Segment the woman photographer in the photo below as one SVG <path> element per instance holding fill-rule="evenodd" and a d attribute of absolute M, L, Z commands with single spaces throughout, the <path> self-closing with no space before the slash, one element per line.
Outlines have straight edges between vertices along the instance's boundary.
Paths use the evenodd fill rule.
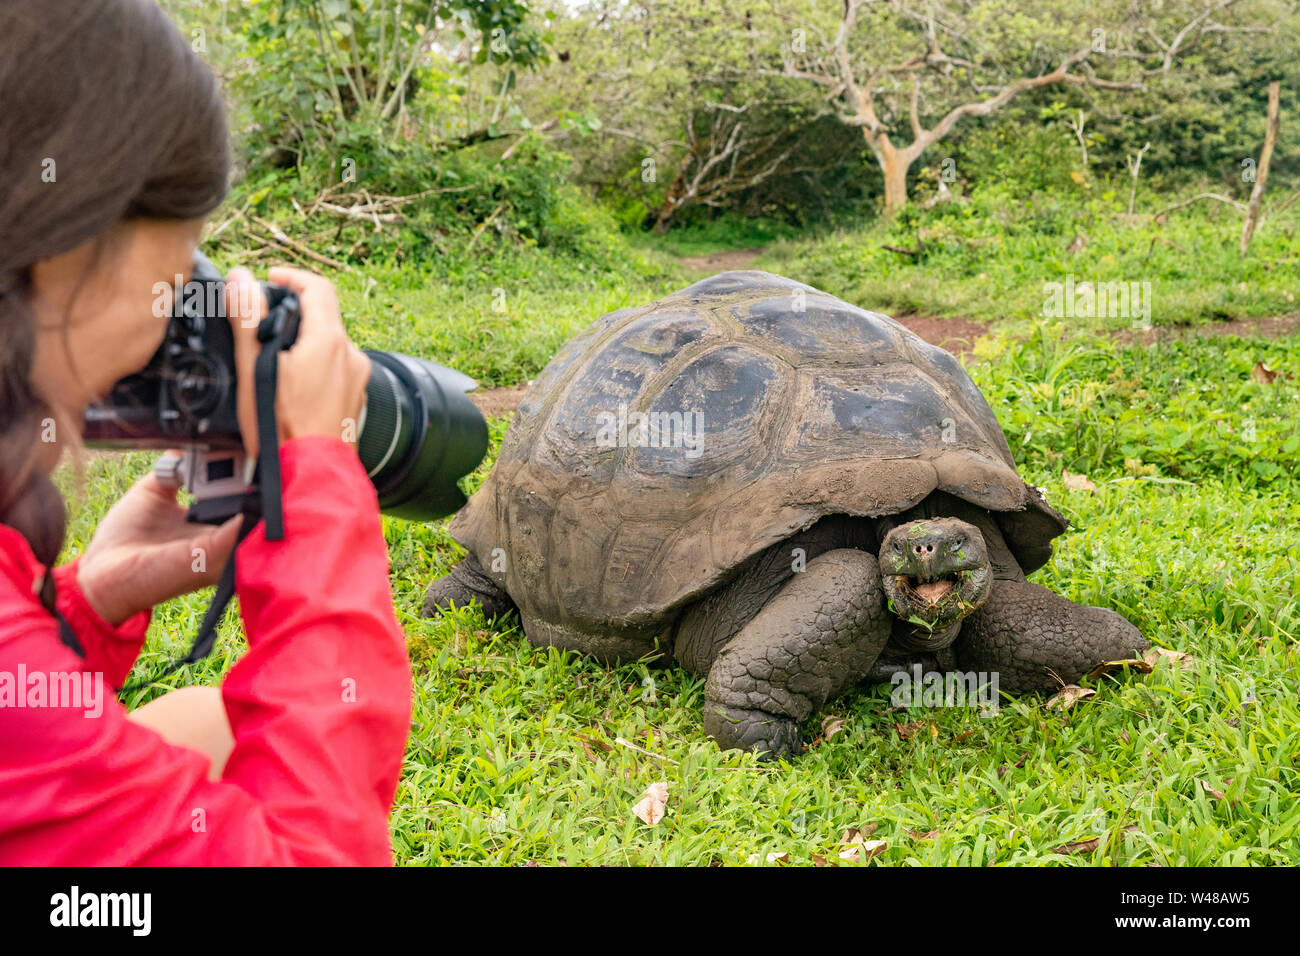
<path fill-rule="evenodd" d="M 168 319 L 154 315 L 154 285 L 187 274 L 204 218 L 221 201 L 228 183 L 225 116 L 216 80 L 152 0 L 8 0 L 0 6 L 0 864 L 376 864 L 392 862 L 387 817 L 398 781 L 410 714 L 410 674 L 403 635 L 394 617 L 376 494 L 342 428 L 360 412 L 370 364 L 345 336 L 331 284 L 299 269 L 272 269 L 269 278 L 298 292 L 303 313 L 299 339 L 280 359 L 278 397 L 285 539 L 268 543 L 260 525 L 239 545 L 236 586 L 250 648 L 218 688 L 186 688 L 128 714 L 110 693 L 98 714 L 53 692 L 72 676 L 102 675 L 104 689 L 121 685 L 139 652 L 154 604 L 214 584 L 235 543 L 238 519 L 217 528 L 187 523 L 173 493 L 147 475 L 114 504 L 80 558 L 47 574 L 63 546 L 65 510 L 50 477 L 66 447 L 76 442 L 84 409 L 121 377 L 142 368 L 161 342 Z M 261 296 L 251 274 L 236 270 L 227 291 L 236 343 L 242 433 L 255 436 L 251 380 Z"/>

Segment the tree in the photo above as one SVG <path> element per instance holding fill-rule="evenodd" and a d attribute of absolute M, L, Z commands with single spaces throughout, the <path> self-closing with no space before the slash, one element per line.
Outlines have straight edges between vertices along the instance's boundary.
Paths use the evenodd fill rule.
<path fill-rule="evenodd" d="M 715 0 L 590 0 L 585 5 L 559 4 L 554 28 L 556 60 L 549 69 L 521 82 L 521 95 L 534 118 L 564 116 L 555 136 L 577 159 L 582 179 L 617 207 L 625 220 L 636 218 L 662 233 L 693 207 L 733 208 L 769 184 L 844 162 L 844 137 L 816 137 L 810 125 L 828 111 L 807 91 L 785 79 L 764 74 L 762 68 L 777 51 L 743 9 L 723 11 Z"/>
<path fill-rule="evenodd" d="M 1150 79 L 1166 75 L 1205 38 L 1243 28 L 1220 21 L 1240 0 L 1199 0 L 1146 6 L 1112 0 L 1087 7 L 1051 0 L 1018 3 L 1014 11 L 993 0 L 842 0 L 838 15 L 829 22 L 787 11 L 779 4 L 769 7 L 770 21 L 783 26 L 787 36 L 781 66 L 765 72 L 819 87 L 824 103 L 845 123 L 860 130 L 885 179 L 884 210 L 893 213 L 908 202 L 907 174 L 916 160 L 966 119 L 991 115 L 1022 93 L 1043 87 L 1067 86 L 1114 91 L 1141 90 Z"/>
<path fill-rule="evenodd" d="M 241 57 L 221 56 L 224 77 L 239 106 L 248 112 L 255 143 L 268 145 L 270 153 L 288 153 L 300 160 L 303 143 L 331 141 L 348 128 L 368 130 L 381 141 L 411 134 L 411 113 L 431 77 L 449 79 L 454 72 L 458 86 L 468 88 L 475 65 L 491 71 L 492 101 L 477 127 L 442 131 L 442 139 L 451 142 L 454 134 L 469 144 L 486 138 L 480 129 L 496 122 L 519 70 L 535 68 L 546 62 L 545 35 L 537 30 L 527 0 L 264 0 L 230 7 L 232 23 L 227 24 L 227 4 L 221 4 L 221 34 L 240 47 Z M 205 15 L 202 5 L 176 4 L 182 23 Z"/>
<path fill-rule="evenodd" d="M 667 232 L 678 212 L 688 205 L 722 206 L 729 196 L 755 187 L 778 171 L 790 156 L 795 147 L 782 142 L 785 138 L 781 131 L 753 130 L 748 120 L 750 111 L 759 112 L 752 100 L 740 106 L 711 102 L 690 110 L 684 122 L 685 138 L 681 143 L 681 157 L 663 200 L 654 213 L 653 231 L 661 234 Z"/>

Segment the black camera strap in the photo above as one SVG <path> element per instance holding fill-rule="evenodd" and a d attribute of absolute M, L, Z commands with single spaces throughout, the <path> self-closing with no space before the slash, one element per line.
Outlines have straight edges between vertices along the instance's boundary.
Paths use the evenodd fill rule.
<path fill-rule="evenodd" d="M 283 324 L 276 318 L 263 319 L 258 329 L 258 337 L 262 346 L 255 363 L 255 401 L 259 447 L 256 480 L 260 492 L 261 514 L 265 522 L 265 536 L 267 540 L 278 541 L 283 539 L 281 474 L 278 447 L 278 426 L 275 409 L 278 380 L 278 360 L 282 348 Z M 231 566 L 235 559 L 232 551 Z"/>
<path fill-rule="evenodd" d="M 241 500 L 241 525 L 235 545 L 224 567 L 215 592 L 190 649 L 184 658 L 172 662 L 159 674 L 149 680 L 124 686 L 119 693 L 134 691 L 174 673 L 185 665 L 195 663 L 208 655 L 216 644 L 217 628 L 235 591 L 236 555 L 239 546 L 262 519 L 265 523 L 265 539 L 271 541 L 283 540 L 282 489 L 275 405 L 278 379 L 278 360 L 283 344 L 283 324 L 277 315 L 263 320 L 258 327 L 258 340 L 262 344 L 254 365 L 254 387 L 259 451 L 252 487 Z"/>

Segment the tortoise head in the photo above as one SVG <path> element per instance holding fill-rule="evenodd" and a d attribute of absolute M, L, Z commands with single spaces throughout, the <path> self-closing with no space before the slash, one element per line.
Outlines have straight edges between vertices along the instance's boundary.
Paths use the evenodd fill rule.
<path fill-rule="evenodd" d="M 993 575 L 985 541 L 976 527 L 955 518 L 915 520 L 894 528 L 883 539 L 878 558 L 883 586 L 892 614 L 915 625 L 912 634 L 924 644 L 927 635 L 932 635 L 931 648 L 945 647 L 955 639 L 960 629 L 954 626 L 985 603 L 991 590 Z"/>

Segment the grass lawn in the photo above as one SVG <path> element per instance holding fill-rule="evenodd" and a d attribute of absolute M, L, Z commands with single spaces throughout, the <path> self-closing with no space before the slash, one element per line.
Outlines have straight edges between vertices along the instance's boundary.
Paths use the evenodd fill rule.
<path fill-rule="evenodd" d="M 1153 643 L 1191 656 L 1183 665 L 1087 681 L 1096 694 L 1063 713 L 1037 698 L 1005 699 L 995 717 L 959 708 L 891 709 L 888 687 L 864 687 L 809 719 L 804 737 L 814 739 L 827 715 L 843 718 L 842 730 L 792 763 L 760 764 L 749 754 L 720 753 L 702 732 L 703 682 L 678 669 L 604 668 L 584 658 L 527 645 L 514 619 L 487 622 L 475 608 L 430 621 L 419 617 L 424 587 L 460 557 L 444 527 L 385 519 L 399 618 L 408 634 L 415 671 L 416 713 L 391 829 L 399 863 L 744 864 L 753 854 L 787 853 L 792 864 L 837 858 L 841 834 L 854 826 L 887 843 L 876 864 L 1294 864 L 1300 861 L 1300 660 L 1300 424 L 1300 339 L 1195 339 L 1145 346 L 1090 333 L 1067 336 L 1017 304 L 1009 330 L 985 340 L 967 364 L 1001 420 L 1025 480 L 1038 484 L 1073 523 L 1036 581 L 1075 601 L 1112 607 L 1133 621 Z M 376 270 L 377 289 L 356 275 L 341 279 L 343 306 L 359 342 L 436 358 L 496 386 L 532 378 L 562 341 L 603 312 L 650 299 L 681 284 L 670 258 L 639 246 L 627 276 L 585 275 L 571 266 L 518 271 L 512 281 L 398 283 Z M 992 299 L 1031 304 L 1049 268 L 1039 261 L 1036 279 L 1010 277 L 1021 248 L 947 289 L 934 261 L 879 275 L 875 233 L 839 234 L 818 240 L 783 240 L 760 263 L 884 312 L 908 302 L 931 313 L 992 318 Z M 92 459 L 80 494 L 64 472 L 72 507 L 69 553 L 77 552 L 108 505 L 152 460 L 146 454 Z M 161 607 L 134 678 L 146 676 L 186 650 L 207 602 L 203 593 Z M 1197 314 L 1266 314 L 1284 290 L 1274 271 L 1263 270 L 1250 308 L 1234 312 L 1223 281 L 1192 276 Z M 212 658 L 128 700 L 130 706 L 180 683 L 216 683 L 243 648 L 234 615 Z M 669 785 L 668 815 L 654 828 L 639 822 L 631 808 L 655 780 Z M 1185 261 L 1157 261 L 1173 250 L 1156 243 L 1151 277 L 1178 290 Z M 1062 470 L 1088 476 L 1097 490 L 1066 490 Z M 492 421 L 493 451 L 470 485 L 484 477 L 508 422 Z M 1272 257 L 1290 255 L 1289 239 L 1265 235 Z M 1281 373 L 1267 384 L 1256 363 Z M 1213 267 L 1238 280 L 1228 260 Z"/>

